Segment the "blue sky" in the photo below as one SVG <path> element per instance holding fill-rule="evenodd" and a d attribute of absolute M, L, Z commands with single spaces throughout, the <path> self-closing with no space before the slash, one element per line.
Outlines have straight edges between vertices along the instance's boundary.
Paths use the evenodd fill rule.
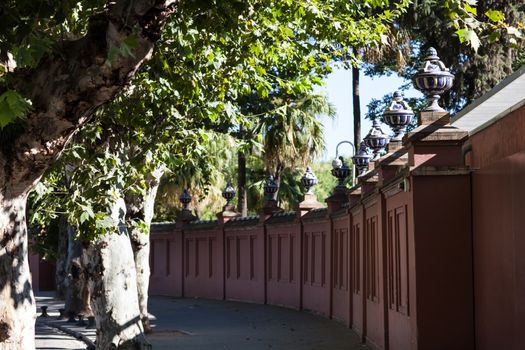
<path fill-rule="evenodd" d="M 353 127 L 351 79 L 352 77 L 351 71 L 335 67 L 333 72 L 329 75 L 325 81 L 326 85 L 318 90 L 326 93 L 330 102 L 336 107 L 337 113 L 337 117 L 333 120 L 326 118 L 322 118 L 325 134 L 326 150 L 322 159 L 325 160 L 332 160 L 335 156 L 336 146 L 340 141 L 347 140 L 353 142 Z M 363 138 L 367 134 L 371 126 L 370 120 L 364 120 L 364 115 L 366 112 L 366 105 L 374 98 L 380 99 L 386 94 L 392 93 L 403 84 L 403 80 L 397 76 L 371 78 L 361 75 L 361 86 L 360 90 L 361 96 L 362 128 L 361 134 Z M 341 145 L 339 149 L 339 153 L 349 157 L 352 151 L 350 145 Z M 418 91 L 411 89 L 404 94 L 407 96 L 422 96 Z M 383 131 L 391 133 L 390 127 L 384 125 Z"/>

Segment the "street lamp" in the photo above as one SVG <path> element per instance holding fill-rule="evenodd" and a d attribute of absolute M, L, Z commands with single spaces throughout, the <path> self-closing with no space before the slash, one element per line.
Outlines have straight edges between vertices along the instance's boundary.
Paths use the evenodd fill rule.
<path fill-rule="evenodd" d="M 337 183 L 336 189 L 340 189 L 345 188 L 345 179 L 351 174 L 350 168 L 346 164 L 342 156 L 338 157 L 339 152 L 338 149 L 341 144 L 350 144 L 352 147 L 352 153 L 355 154 L 355 148 L 353 144 L 349 141 L 342 141 L 337 144 L 336 149 L 336 156 L 332 163 L 332 168 L 331 173 L 338 181 L 338 185 Z"/>

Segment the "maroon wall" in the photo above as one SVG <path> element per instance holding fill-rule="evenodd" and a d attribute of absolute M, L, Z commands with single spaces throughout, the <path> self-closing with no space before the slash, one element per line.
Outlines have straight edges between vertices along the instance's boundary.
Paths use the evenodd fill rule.
<path fill-rule="evenodd" d="M 331 235 L 329 217 L 325 216 L 303 222 L 303 255 L 302 262 L 303 278 L 302 301 L 302 307 L 307 310 L 327 316 L 331 316 Z"/>
<path fill-rule="evenodd" d="M 448 126 L 434 134 L 435 127 L 422 132 L 424 137 L 414 137 L 396 154 L 391 164 L 383 158 L 349 193 L 347 201 L 341 200 L 341 192 L 329 198 L 329 208 L 299 211 L 295 213 L 279 213 L 262 218 L 235 218 L 225 223 L 200 222 L 182 225 L 168 233 L 152 234 L 153 273 L 151 280 L 153 293 L 231 299 L 272 304 L 311 311 L 342 322 L 360 334 L 363 340 L 378 349 L 399 350 L 420 350 L 525 349 L 525 333 L 520 330 L 525 321 L 525 202 L 525 106 L 470 137 L 471 152 L 466 154 L 467 168 L 462 162 L 466 133 Z"/>
<path fill-rule="evenodd" d="M 387 314 L 387 322 L 389 329 L 389 350 L 402 350 L 415 348 L 417 343 L 416 336 L 418 327 L 410 322 L 415 318 L 414 300 L 415 292 L 415 271 L 410 267 L 414 267 L 414 247 L 412 218 L 411 213 L 411 192 L 398 192 L 387 196 L 385 202 L 386 218 L 386 265 L 388 278 L 386 282 Z"/>
<path fill-rule="evenodd" d="M 286 224 L 270 224 L 266 226 L 267 236 L 267 303 L 272 304 L 300 309 L 301 305 L 301 224 L 295 220 Z"/>
<path fill-rule="evenodd" d="M 39 254 L 34 254 L 29 256 L 29 264 L 32 277 L 32 287 L 34 291 L 51 291 L 56 289 L 55 278 L 55 264 L 42 259 Z"/>
<path fill-rule="evenodd" d="M 363 211 L 362 206 L 359 205 L 352 208 L 350 217 L 352 227 L 350 245 L 350 260 L 351 264 L 350 269 L 351 291 L 351 324 L 353 329 L 359 334 L 364 335 L 364 318 L 365 314 L 364 301 L 364 292 L 365 278 L 363 269 L 364 263 L 364 245 L 363 222 Z"/>
<path fill-rule="evenodd" d="M 181 272 L 182 260 L 182 236 L 179 234 L 173 234 L 176 228 L 174 224 L 155 224 L 151 226 L 150 259 L 150 269 L 151 271 L 149 292 L 154 295 L 178 296 L 182 296 L 182 276 Z"/>
<path fill-rule="evenodd" d="M 412 178 L 413 193 L 414 239 L 416 297 L 415 301 L 418 349 L 437 349 L 436 344 L 442 349 L 470 350 L 474 348 L 473 303 L 472 251 L 470 192 L 470 175 L 418 176 Z"/>
<path fill-rule="evenodd" d="M 473 150 L 468 156 L 471 166 L 474 170 L 472 177 L 473 226 L 476 339 L 477 349 L 483 350 L 494 349 L 505 349 L 512 350 L 525 349 L 525 333 L 522 328 L 525 323 L 525 146 L 525 107 L 522 107 L 509 115 L 475 134 L 469 139 Z"/>
<path fill-rule="evenodd" d="M 332 308 L 332 317 L 345 323 L 346 325 L 351 326 L 350 280 L 350 221 L 351 217 L 347 213 L 346 209 L 338 215 L 332 217 Z"/>
<path fill-rule="evenodd" d="M 235 300 L 240 300 L 252 302 L 264 303 L 265 299 L 265 279 L 264 254 L 265 244 L 264 227 L 260 225 L 248 227 L 227 228 L 225 231 L 225 295 L 226 299 Z"/>
<path fill-rule="evenodd" d="M 183 265 L 184 282 L 183 287 L 183 295 L 186 296 L 221 299 L 224 298 L 224 257 L 225 253 L 223 232 L 215 224 L 211 227 L 199 227 L 190 225 L 189 229 L 184 232 L 183 255 L 184 256 Z"/>
<path fill-rule="evenodd" d="M 365 335 L 367 340 L 372 344 L 379 348 L 385 348 L 385 321 L 384 278 L 384 258 L 383 254 L 384 244 L 383 227 L 381 211 L 382 211 L 382 196 L 368 196 L 364 201 L 364 254 L 364 271 L 365 279 L 364 290 L 366 315 L 365 320 Z"/>

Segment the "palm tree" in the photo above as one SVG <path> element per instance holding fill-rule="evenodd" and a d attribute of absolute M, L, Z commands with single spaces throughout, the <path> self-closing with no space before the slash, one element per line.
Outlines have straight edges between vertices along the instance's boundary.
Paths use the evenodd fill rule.
<path fill-rule="evenodd" d="M 280 184 L 284 169 L 293 168 L 300 165 L 304 166 L 314 157 L 320 154 L 325 148 L 322 123 L 317 117 L 324 116 L 334 117 L 336 113 L 334 107 L 328 101 L 326 96 L 316 93 L 309 93 L 293 99 L 280 97 L 276 97 L 271 100 L 269 111 L 258 118 L 254 129 L 255 133 L 262 135 L 263 154 L 267 172 L 274 175 L 276 182 Z"/>

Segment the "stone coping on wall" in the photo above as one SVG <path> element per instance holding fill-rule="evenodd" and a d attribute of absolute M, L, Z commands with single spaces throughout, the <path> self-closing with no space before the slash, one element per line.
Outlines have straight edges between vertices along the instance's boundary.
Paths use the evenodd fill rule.
<path fill-rule="evenodd" d="M 167 233 L 164 231 L 168 231 L 171 232 L 175 230 L 176 224 L 175 222 L 152 222 L 150 225 L 150 233 L 153 234 L 158 234 Z"/>
<path fill-rule="evenodd" d="M 468 131 L 470 136 L 486 128 L 525 104 L 525 96 L 523 92 L 525 88 L 525 64 L 522 67 L 496 85 L 491 90 L 480 97 L 464 108 L 452 118 L 452 125 Z"/>
<path fill-rule="evenodd" d="M 265 223 L 268 224 L 273 225 L 271 224 L 289 223 L 293 222 L 297 217 L 297 212 L 293 211 L 282 211 L 284 212 L 280 212 L 276 213 L 269 218 Z"/>
<path fill-rule="evenodd" d="M 259 222 L 259 217 L 260 216 L 257 215 L 253 216 L 245 216 L 235 217 L 231 219 L 225 224 L 225 228 L 239 227 L 252 226 L 256 226 Z"/>
<path fill-rule="evenodd" d="M 310 211 L 307 213 L 302 217 L 303 221 L 314 221 L 326 219 L 328 215 L 328 208 L 317 208 L 319 209 L 314 209 Z"/>
<path fill-rule="evenodd" d="M 192 220 L 194 221 L 190 221 L 188 225 L 189 229 L 194 230 L 202 230 L 216 228 L 218 225 L 218 220 Z"/>

